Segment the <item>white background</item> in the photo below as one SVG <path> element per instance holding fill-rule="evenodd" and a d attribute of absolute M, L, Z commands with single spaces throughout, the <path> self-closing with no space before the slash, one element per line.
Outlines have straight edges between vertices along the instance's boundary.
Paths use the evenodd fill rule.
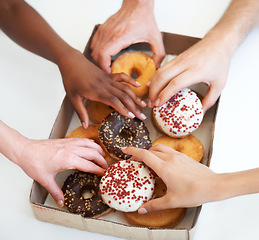
<path fill-rule="evenodd" d="M 237 171 L 258 167 L 259 162 L 258 151 L 258 122 L 259 112 L 258 108 L 259 70 L 259 29 L 257 28 L 246 39 L 237 51 L 232 60 L 228 81 L 221 98 L 216 124 L 213 155 L 210 168 L 219 173 Z M 39 57 L 28 52 L 17 45 L 0 32 L 0 119 L 26 136 L 33 139 L 47 139 L 65 94 L 63 87 L 61 77 L 57 66 Z M 0 154 L 0 240 L 11 240 L 25 237 L 29 240 L 37 238 L 38 240 L 71 239 L 117 239 L 112 237 L 78 230 L 39 221 L 34 216 L 29 203 L 29 196 L 32 180 L 24 174 L 22 170 Z M 107 18 L 118 10 L 121 4 L 121 0 L 78 0 L 74 1 L 62 0 L 29 0 L 28 2 L 40 13 L 65 41 L 82 52 L 95 24 L 104 22 Z M 259 213 L 259 194 L 240 197 L 214 203 L 204 204 L 198 222 L 194 240 L 258 239 Z M 157 0 L 155 6 L 155 13 L 159 29 L 163 31 L 201 37 L 218 21 L 230 1 L 222 0 L 183 0 L 179 1 L 165 0 Z"/>

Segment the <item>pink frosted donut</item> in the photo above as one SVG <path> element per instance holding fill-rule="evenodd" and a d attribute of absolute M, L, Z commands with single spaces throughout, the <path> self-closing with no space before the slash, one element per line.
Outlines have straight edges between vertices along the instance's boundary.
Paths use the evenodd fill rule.
<path fill-rule="evenodd" d="M 201 102 L 196 93 L 187 88 L 180 91 L 176 94 L 162 106 L 153 108 L 153 119 L 155 123 L 159 128 L 162 131 L 169 136 L 177 138 L 181 138 L 186 136 L 190 134 L 199 127 L 202 121 L 203 117 L 203 110 Z"/>
<path fill-rule="evenodd" d="M 155 178 L 153 174 L 148 167 L 147 167 L 142 163 L 134 161 L 128 160 L 122 160 L 110 166 L 106 171 L 102 178 L 99 186 L 100 190 L 100 194 L 104 202 L 110 207 L 120 211 L 127 212 L 131 212 L 135 211 L 145 202 L 149 200 L 152 196 L 154 190 Z"/>

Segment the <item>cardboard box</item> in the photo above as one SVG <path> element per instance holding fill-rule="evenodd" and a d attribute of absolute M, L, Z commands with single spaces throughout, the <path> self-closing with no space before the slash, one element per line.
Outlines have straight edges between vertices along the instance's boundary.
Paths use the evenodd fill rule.
<path fill-rule="evenodd" d="M 70 213 L 64 208 L 59 208 L 51 198 L 48 193 L 41 185 L 34 181 L 32 187 L 30 197 L 30 203 L 36 218 L 40 220 L 83 230 L 130 239 L 161 239 L 188 240 L 192 238 L 201 207 L 189 208 L 185 217 L 181 223 L 172 229 L 139 227 L 130 226 L 123 218 L 123 213 L 110 213 L 99 219 L 84 218 L 80 215 Z M 63 138 L 69 132 L 81 124 L 80 123 L 69 100 L 66 96 L 57 117 L 50 135 L 50 139 Z M 215 120 L 219 101 L 207 112 L 199 129 L 193 133 L 203 144 L 205 152 L 202 163 L 209 166 L 212 152 L 212 145 L 213 141 Z M 168 61 L 170 56 L 179 54 L 200 40 L 201 39 L 168 33 L 163 33 L 163 38 L 166 52 L 168 55 L 165 61 Z M 141 43 L 132 45 L 123 51 L 143 51 L 150 52 L 149 45 Z M 61 172 L 57 177 L 57 183 L 61 186 L 69 173 L 69 171 Z M 204 84 L 199 84 L 191 87 L 203 95 L 207 90 Z M 85 49 L 84 53 L 87 58 L 91 60 L 89 47 L 91 42 L 92 36 Z M 153 139 L 160 135 L 153 129 L 151 133 Z M 149 127 L 151 123 L 149 117 L 146 123 Z M 97 25 L 92 34 L 96 31 L 98 26 Z"/>

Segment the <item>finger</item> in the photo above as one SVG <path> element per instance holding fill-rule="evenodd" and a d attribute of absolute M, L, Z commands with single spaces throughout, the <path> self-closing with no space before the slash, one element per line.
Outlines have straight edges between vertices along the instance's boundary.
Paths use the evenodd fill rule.
<path fill-rule="evenodd" d="M 100 153 L 94 149 L 90 148 L 74 148 L 72 151 L 74 154 L 78 156 L 87 160 L 93 161 L 94 162 L 103 168 L 107 168 L 108 166 L 106 161 L 102 155 L 100 155 Z"/>
<path fill-rule="evenodd" d="M 50 177 L 46 177 L 43 183 L 40 183 L 50 194 L 54 199 L 59 206 L 62 207 L 64 203 L 64 198 L 62 190 L 59 187 L 55 181 L 56 180 L 52 177 L 54 176 L 48 176 Z"/>
<path fill-rule="evenodd" d="M 112 74 L 112 79 L 118 82 L 124 82 L 130 84 L 135 87 L 139 87 L 140 85 L 140 83 L 131 77 L 124 73 L 116 73 Z"/>
<path fill-rule="evenodd" d="M 105 48 L 98 49 L 98 53 L 95 53 L 94 57 L 96 58 L 96 63 L 97 61 L 98 66 L 108 73 L 112 72 L 111 71 L 110 64 L 111 66 L 111 57 L 117 54 L 123 49 L 132 44 L 130 43 L 126 43 L 128 42 L 122 43 L 120 39 L 116 39 L 112 41 L 110 41 L 106 46 L 105 44 Z M 109 71 L 106 70 L 108 69 Z"/>
<path fill-rule="evenodd" d="M 76 169 L 84 172 L 88 172 L 102 176 L 103 174 L 104 176 L 105 169 L 101 167 L 90 161 L 79 159 L 81 158 L 79 158 L 75 160 L 73 164 L 74 165 L 73 169 Z"/>
<path fill-rule="evenodd" d="M 174 69 L 170 67 L 172 66 L 167 64 L 157 70 L 155 74 L 151 79 L 149 86 L 149 107 L 154 107 L 154 105 L 160 92 L 166 87 L 171 80 L 171 79 L 175 77 L 179 74 L 181 73 L 180 69 Z"/>
<path fill-rule="evenodd" d="M 145 203 L 138 209 L 138 213 L 140 214 L 144 214 L 153 212 L 169 208 L 168 204 L 168 200 L 166 196 L 166 195 L 160 198 L 153 199 Z"/>
<path fill-rule="evenodd" d="M 91 139 L 81 138 L 69 138 L 64 140 L 70 141 L 74 146 L 80 147 L 89 148 L 95 149 L 97 152 L 103 156 L 105 156 L 105 153 L 100 145 L 94 142 L 95 141 Z"/>
<path fill-rule="evenodd" d="M 222 89 L 216 86 L 212 85 L 207 92 L 202 101 L 202 102 L 204 113 L 215 104 L 220 95 L 223 88 Z"/>
<path fill-rule="evenodd" d="M 113 85 L 115 85 L 115 89 L 113 89 L 113 94 L 117 96 L 125 107 L 131 111 L 136 117 L 142 120 L 146 120 L 146 116 L 141 112 L 139 107 L 135 106 L 138 105 L 141 107 L 145 107 L 146 105 L 146 104 L 142 99 L 138 97 L 128 85 L 121 83 L 117 83 Z"/>
<path fill-rule="evenodd" d="M 161 33 L 158 37 L 151 42 L 150 41 L 151 50 L 153 53 L 152 59 L 154 60 L 157 70 L 160 67 L 161 63 L 165 56 L 165 50 L 162 38 L 162 37 Z"/>
<path fill-rule="evenodd" d="M 170 147 L 166 145 L 162 144 L 158 144 L 154 146 L 153 146 L 150 148 L 149 149 L 150 151 L 157 152 L 165 153 L 169 154 L 173 151 L 175 150 Z"/>
<path fill-rule="evenodd" d="M 155 106 L 161 106 L 165 103 L 173 96 L 182 89 L 183 89 L 199 82 L 201 82 L 201 79 L 194 75 L 192 71 L 185 71 L 183 72 L 171 80 L 168 84 L 158 95 L 156 100 L 155 101 Z"/>
<path fill-rule="evenodd" d="M 135 116 L 129 109 L 125 107 L 123 103 L 121 102 L 119 98 L 112 93 L 112 91 L 109 91 L 109 93 L 103 94 L 101 99 L 99 99 L 99 101 L 109 106 L 110 106 L 120 113 L 120 114 L 129 118 L 134 118 Z"/>
<path fill-rule="evenodd" d="M 116 87 L 113 88 L 111 93 L 114 95 L 118 97 L 118 98 L 124 106 L 138 118 L 145 121 L 146 117 L 140 110 L 136 105 L 136 104 L 140 106 L 146 106 L 146 103 L 136 96 L 136 95 L 129 86 L 125 85 L 127 84 L 117 83 L 116 82 L 112 84 Z"/>
<path fill-rule="evenodd" d="M 163 171 L 163 160 L 162 160 L 150 151 L 143 149 L 132 147 L 126 147 L 128 148 L 123 148 L 122 150 L 125 154 L 132 155 L 135 160 L 144 162 L 147 165 L 153 170 L 155 171 L 157 175 L 160 175 Z"/>
<path fill-rule="evenodd" d="M 87 111 L 84 105 L 82 97 L 81 97 L 78 95 L 70 97 L 70 100 L 76 111 L 81 122 L 83 127 L 86 129 L 88 127 L 89 119 Z"/>

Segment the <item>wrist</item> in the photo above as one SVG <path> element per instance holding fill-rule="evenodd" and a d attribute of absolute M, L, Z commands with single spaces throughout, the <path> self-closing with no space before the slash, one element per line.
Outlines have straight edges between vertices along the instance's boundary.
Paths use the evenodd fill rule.
<path fill-rule="evenodd" d="M 3 137 L 0 140 L 0 151 L 3 155 L 16 164 L 20 166 L 21 162 L 20 161 L 24 146 L 28 139 L 15 130 L 9 127 L 2 122 L 0 120 L 0 132 Z"/>
<path fill-rule="evenodd" d="M 128 9 L 126 10 L 133 9 L 144 9 L 153 10 L 154 4 L 154 0 L 124 0 L 122 4 L 122 9 Z"/>

